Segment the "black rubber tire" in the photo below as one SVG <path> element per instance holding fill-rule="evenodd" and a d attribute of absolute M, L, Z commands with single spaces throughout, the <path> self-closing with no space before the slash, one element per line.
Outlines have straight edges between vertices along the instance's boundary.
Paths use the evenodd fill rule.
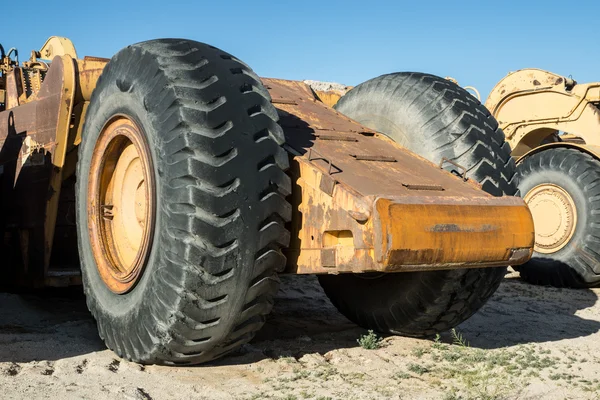
<path fill-rule="evenodd" d="M 77 225 L 83 280 L 88 306 L 98 324 L 100 335 L 119 356 L 141 363 L 178 364 L 197 364 L 217 358 L 249 341 L 262 326 L 271 308 L 279 283 L 276 272 L 285 266 L 285 258 L 280 250 L 289 243 L 289 233 L 283 225 L 291 218 L 291 207 L 285 198 L 291 192 L 291 181 L 284 171 L 288 168 L 288 155 L 280 146 L 285 141 L 276 110 L 271 104 L 268 92 L 248 66 L 225 52 L 202 43 L 176 39 L 160 39 L 136 44 L 119 51 L 107 65 L 94 90 L 85 121 L 77 168 Z M 152 154 L 157 190 L 155 235 L 148 261 L 141 279 L 131 291 L 123 295 L 112 293 L 100 278 L 92 253 L 87 228 L 86 197 L 91 156 L 102 125 L 114 115 L 123 113 L 135 120 L 145 133 Z"/>
<path fill-rule="evenodd" d="M 534 284 L 576 288 L 600 286 L 600 162 L 591 156 L 576 149 L 562 148 L 551 148 L 534 154 L 523 159 L 517 166 L 517 177 L 519 193 L 524 196 L 537 185 L 549 183 L 559 186 L 569 193 L 577 209 L 577 221 L 574 234 L 566 246 L 552 254 L 534 253 L 532 259 L 527 263 L 516 268 L 525 280 Z"/>
<path fill-rule="evenodd" d="M 453 160 L 467 168 L 469 177 L 481 183 L 484 190 L 494 195 L 515 195 L 516 189 L 514 182 L 515 166 L 503 134 L 494 118 L 473 96 L 450 81 L 431 75 L 419 73 L 396 73 L 378 77 L 356 87 L 342 97 L 335 107 L 341 113 L 373 129 L 383 133 L 412 151 L 438 164 L 443 156 Z M 335 306 L 347 317 L 361 326 L 382 332 L 415 336 L 429 336 L 456 326 L 474 314 L 496 290 L 506 272 L 506 267 L 403 273 L 366 276 L 343 274 L 336 276 L 319 276 L 320 283 Z"/>

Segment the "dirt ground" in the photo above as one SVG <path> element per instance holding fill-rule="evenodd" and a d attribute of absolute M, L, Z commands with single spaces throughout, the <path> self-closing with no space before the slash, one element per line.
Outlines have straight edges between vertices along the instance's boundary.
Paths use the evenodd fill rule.
<path fill-rule="evenodd" d="M 356 340 L 367 333 L 341 316 L 324 295 L 314 277 L 285 277 L 270 320 L 254 341 L 235 354 L 215 363 L 193 368 L 145 367 L 120 360 L 102 344 L 80 291 L 62 290 L 39 294 L 0 294 L 0 398 L 103 399 L 328 399 L 538 399 L 600 399 L 600 290 L 571 290 L 535 287 L 520 281 L 517 274 L 511 273 L 485 308 L 455 330 L 432 340 L 421 340 L 399 337 L 384 337 L 375 349 L 363 349 Z"/>

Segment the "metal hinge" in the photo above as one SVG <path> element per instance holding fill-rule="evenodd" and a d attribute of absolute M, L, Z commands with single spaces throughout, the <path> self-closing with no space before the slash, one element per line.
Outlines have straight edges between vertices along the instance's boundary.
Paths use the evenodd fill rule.
<path fill-rule="evenodd" d="M 440 169 L 444 169 L 444 164 L 448 163 L 454 166 L 460 170 L 456 171 L 454 170 L 450 172 L 456 172 L 457 175 L 461 177 L 464 181 L 468 181 L 467 173 L 467 169 L 461 165 L 456 162 L 445 157 L 443 157 L 440 162 L 439 167 Z"/>

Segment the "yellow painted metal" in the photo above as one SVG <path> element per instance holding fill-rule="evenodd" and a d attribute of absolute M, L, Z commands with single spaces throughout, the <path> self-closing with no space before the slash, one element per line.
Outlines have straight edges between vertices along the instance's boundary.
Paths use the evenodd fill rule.
<path fill-rule="evenodd" d="M 148 204 L 147 197 L 147 189 L 139 154 L 135 146 L 131 142 L 124 147 L 119 156 L 114 172 L 114 182 L 110 189 L 114 208 L 121 211 L 117 213 L 113 211 L 114 215 L 113 223 L 115 235 L 115 246 L 120 259 L 121 259 L 126 271 L 131 270 L 131 266 L 140 248 L 146 220 Z"/>
<path fill-rule="evenodd" d="M 485 105 L 499 122 L 513 151 L 514 156 L 519 157 L 537 147 L 550 141 L 556 141 L 559 132 L 567 132 L 582 138 L 587 145 L 600 146 L 600 113 L 598 107 L 600 100 L 600 83 L 579 84 L 569 78 L 538 69 L 524 69 L 509 74 L 496 85 L 490 94 Z"/>
<path fill-rule="evenodd" d="M 447 198 L 432 204 L 415 199 L 403 198 L 394 200 L 380 199 L 376 202 L 377 216 L 376 237 L 381 238 L 381 250 L 376 251 L 378 261 L 394 270 L 412 266 L 416 269 L 426 269 L 426 265 L 435 264 L 440 265 L 439 269 L 465 267 L 475 263 L 491 265 L 518 265 L 528 260 L 531 254 L 531 246 L 533 242 L 533 221 L 528 209 L 515 202 L 511 198 L 491 199 L 487 202 L 465 198 Z"/>
<path fill-rule="evenodd" d="M 82 60 L 77 60 L 78 68 L 78 100 L 82 100 L 88 102 L 90 101 L 92 93 L 101 74 L 105 66 L 109 60 L 90 57 L 86 57 Z"/>
<path fill-rule="evenodd" d="M 101 132 L 95 147 L 88 178 L 89 188 L 87 199 L 88 229 L 93 255 L 101 278 L 108 288 L 116 293 L 124 293 L 132 289 L 141 276 L 149 253 L 154 230 L 156 196 L 152 163 L 149 149 L 141 129 L 127 116 L 122 115 L 113 118 L 106 123 Z"/>
<path fill-rule="evenodd" d="M 74 174 L 77 160 L 77 146 L 81 141 L 81 133 L 91 94 L 101 73 L 107 61 L 95 61 L 75 60 L 68 55 L 71 49 L 67 47 L 62 49 L 66 55 L 59 56 L 65 66 L 64 72 L 65 88 L 63 105 L 60 109 L 59 122 L 56 132 L 56 148 L 52 164 L 57 168 L 53 169 L 50 182 L 52 193 L 46 208 L 45 237 L 46 242 L 44 262 L 45 268 L 49 267 L 55 230 L 59 198 L 63 181 Z M 69 43 L 59 42 L 67 45 Z M 72 53 L 76 55 L 73 48 Z M 74 107 L 76 100 L 78 104 Z M 77 62 L 77 69 L 74 68 Z"/>
<path fill-rule="evenodd" d="M 329 106 L 330 107 L 334 107 L 342 96 L 345 94 L 344 92 L 331 90 L 329 91 L 314 90 L 315 93 L 317 98 L 325 104 Z"/>
<path fill-rule="evenodd" d="M 38 53 L 40 58 L 48 60 L 52 60 L 54 57 L 67 55 L 74 59 L 77 59 L 77 54 L 74 46 L 71 40 L 67 38 L 56 36 L 52 36 L 43 45 Z"/>
<path fill-rule="evenodd" d="M 349 91 L 354 87 L 350 86 L 343 86 L 338 84 L 332 83 L 313 81 L 304 81 L 310 88 L 315 98 L 319 100 L 326 105 L 330 107 L 334 107 L 337 103 L 341 97 L 342 97 Z"/>
<path fill-rule="evenodd" d="M 535 251 L 541 253 L 550 254 L 555 252 L 566 246 L 574 234 L 577 222 L 577 212 L 575 204 L 568 192 L 561 187 L 553 184 L 546 183 L 535 187 L 525 194 L 524 199 L 528 205 L 533 216 L 535 228 Z"/>
<path fill-rule="evenodd" d="M 54 154 L 52 158 L 53 167 L 50 178 L 50 196 L 46 205 L 45 236 L 46 244 L 44 258 L 45 269 L 49 266 L 55 230 L 58 206 L 63 179 L 63 168 L 67 151 L 68 135 L 71 128 L 71 120 L 76 88 L 76 76 L 74 60 L 68 55 L 57 57 L 53 62 L 61 62 L 64 68 L 63 83 L 63 92 L 61 96 L 61 105 L 59 112 L 58 124 L 56 128 L 56 145 Z"/>

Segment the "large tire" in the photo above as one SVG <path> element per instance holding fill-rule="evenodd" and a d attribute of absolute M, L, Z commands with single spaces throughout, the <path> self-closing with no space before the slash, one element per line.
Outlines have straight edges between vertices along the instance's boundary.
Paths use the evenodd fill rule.
<path fill-rule="evenodd" d="M 470 94 L 450 81 L 432 75 L 417 73 L 396 73 L 379 77 L 359 85 L 344 96 L 335 107 L 341 113 L 373 129 L 383 133 L 412 151 L 436 163 L 446 157 L 464 166 L 468 171 L 468 177 L 481 183 L 485 191 L 497 196 L 515 194 L 516 188 L 513 182 L 515 167 L 510 155 L 510 148 L 505 142 L 503 133 L 490 113 Z M 474 314 L 496 290 L 506 272 L 506 267 L 498 268 L 466 269 L 388 274 L 371 276 L 344 274 L 337 276 L 319 276 L 320 283 L 335 306 L 351 320 L 364 327 L 382 332 L 415 336 L 428 336 L 454 327 Z"/>
<path fill-rule="evenodd" d="M 523 279 L 531 283 L 561 287 L 591 287 L 600 285 L 600 162 L 591 156 L 576 149 L 560 148 L 551 148 L 527 157 L 518 164 L 517 171 L 519 193 L 531 204 L 535 224 L 537 218 L 536 235 L 536 247 L 532 258 L 528 263 L 517 267 Z M 547 185 L 554 185 L 569 195 L 566 199 L 560 197 L 554 207 L 558 206 L 560 211 L 564 212 L 574 207 L 573 217 L 566 213 L 559 220 L 572 220 L 573 225 L 567 224 L 568 232 L 555 232 L 553 228 L 548 233 L 558 233 L 550 247 L 547 244 L 546 231 L 540 227 L 540 216 L 547 221 L 553 221 L 553 216 L 535 208 L 542 205 L 532 197 L 534 188 L 553 188 Z M 562 204 L 571 204 L 570 208 L 563 208 Z"/>
<path fill-rule="evenodd" d="M 284 141 L 283 131 L 277 123 L 278 116 L 267 91 L 249 67 L 227 53 L 206 44 L 186 40 L 162 39 L 135 44 L 118 52 L 106 66 L 93 93 L 85 121 L 77 169 L 77 223 L 83 282 L 88 306 L 108 347 L 124 358 L 142 363 L 177 364 L 197 364 L 217 358 L 250 340 L 262 326 L 270 310 L 279 282 L 276 272 L 285 266 L 285 258 L 279 249 L 288 245 L 289 233 L 283 225 L 291 218 L 291 207 L 285 198 L 291 192 L 291 181 L 284 171 L 288 166 L 288 155 L 280 146 Z M 156 186 L 154 237 L 141 277 L 131 290 L 119 295 L 109 288 L 99 271 L 88 230 L 88 178 L 95 146 L 104 124 L 116 115 L 125 115 L 139 125 L 145 136 L 151 155 Z"/>

